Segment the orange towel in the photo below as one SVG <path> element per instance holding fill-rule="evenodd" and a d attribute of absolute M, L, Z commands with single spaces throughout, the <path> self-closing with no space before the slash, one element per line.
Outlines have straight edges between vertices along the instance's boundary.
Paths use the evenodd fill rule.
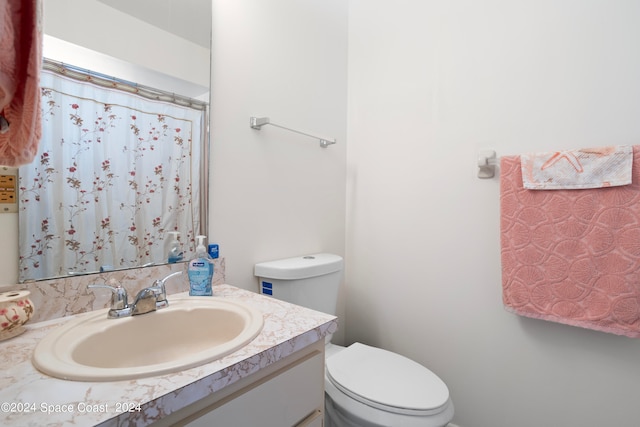
<path fill-rule="evenodd" d="M 8 130 L 0 134 L 0 165 L 17 166 L 30 163 L 36 154 L 41 134 L 39 73 L 41 69 L 42 57 L 41 5 L 39 0 L 2 0 L 0 4 L 0 113 L 9 123 Z"/>
<path fill-rule="evenodd" d="M 519 315 L 547 320 L 631 337 L 640 338 L 640 146 L 633 146 L 632 184 L 624 186 L 576 190 L 529 190 L 524 188 L 519 155 L 501 158 L 500 200 L 501 222 L 501 248 L 503 301 L 506 309 Z"/>

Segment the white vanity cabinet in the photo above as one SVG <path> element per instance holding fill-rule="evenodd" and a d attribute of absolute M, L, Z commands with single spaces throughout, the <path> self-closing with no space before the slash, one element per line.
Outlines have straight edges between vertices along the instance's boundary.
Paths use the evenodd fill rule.
<path fill-rule="evenodd" d="M 153 426 L 218 427 L 254 426 L 267 427 L 322 427 L 324 407 L 324 341 L 322 340 L 291 355 L 189 406 L 184 408 L 153 424 Z"/>

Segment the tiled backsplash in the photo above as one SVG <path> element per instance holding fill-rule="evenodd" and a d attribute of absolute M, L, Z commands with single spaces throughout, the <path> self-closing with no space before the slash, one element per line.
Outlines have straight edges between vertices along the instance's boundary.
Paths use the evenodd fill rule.
<path fill-rule="evenodd" d="M 120 284 L 126 289 L 131 301 L 140 290 L 153 284 L 155 280 L 163 278 L 176 271 L 183 271 L 182 275 L 171 279 L 166 282 L 167 295 L 189 290 L 189 283 L 186 270 L 187 262 L 124 270 L 88 275 L 55 279 L 19 284 L 10 288 L 31 291 L 30 298 L 35 308 L 34 315 L 29 322 L 38 322 L 108 307 L 111 299 L 111 292 L 107 289 L 87 289 L 88 284 L 106 284 L 113 283 Z M 214 271 L 213 286 L 225 283 L 225 265 L 224 258 L 214 259 Z"/>

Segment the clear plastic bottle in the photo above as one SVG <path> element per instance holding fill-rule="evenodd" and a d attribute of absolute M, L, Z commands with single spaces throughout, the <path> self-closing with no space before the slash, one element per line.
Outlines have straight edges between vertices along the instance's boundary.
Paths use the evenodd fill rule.
<path fill-rule="evenodd" d="M 168 253 L 168 263 L 175 263 L 183 260 L 184 256 L 183 255 L 183 251 L 181 250 L 180 243 L 178 237 L 180 233 L 176 231 L 167 233 L 172 235 L 173 239 L 170 244 L 170 247 Z"/>
<path fill-rule="evenodd" d="M 196 237 L 197 241 L 197 245 L 195 257 L 189 262 L 188 269 L 188 274 L 190 285 L 189 295 L 194 296 L 212 296 L 212 282 L 214 271 L 214 265 L 207 252 L 204 242 L 206 236 L 201 235 Z"/>

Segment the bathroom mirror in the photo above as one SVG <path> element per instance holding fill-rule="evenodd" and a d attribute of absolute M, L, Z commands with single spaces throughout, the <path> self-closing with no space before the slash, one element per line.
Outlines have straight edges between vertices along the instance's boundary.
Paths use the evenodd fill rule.
<path fill-rule="evenodd" d="M 81 69 L 116 78 L 202 101 L 209 102 L 209 83 L 211 16 L 211 0 L 48 0 L 43 3 L 44 57 L 75 66 Z M 199 179 L 201 189 L 197 222 L 199 230 L 193 230 L 192 234 L 207 234 L 207 209 L 208 175 L 206 167 L 208 156 L 208 114 L 206 114 L 205 135 L 197 160 L 203 164 L 199 176 L 180 176 L 180 180 Z M 20 281 L 42 280 L 65 275 L 63 274 L 43 275 L 33 274 L 21 274 Z M 165 254 L 158 259 L 146 260 L 141 264 L 159 264 L 167 262 Z M 84 224 L 85 228 L 98 230 L 101 226 L 100 219 L 95 217 L 96 224 Z M 132 264 L 120 265 L 115 263 L 107 267 L 115 269 L 140 267 Z M 86 274 L 98 271 L 94 269 L 80 272 L 69 271 L 69 274 Z M 64 241 L 66 236 L 53 236 Z M 149 222 L 153 221 L 154 217 L 149 216 Z M 21 226 L 19 233 L 25 233 Z"/>

